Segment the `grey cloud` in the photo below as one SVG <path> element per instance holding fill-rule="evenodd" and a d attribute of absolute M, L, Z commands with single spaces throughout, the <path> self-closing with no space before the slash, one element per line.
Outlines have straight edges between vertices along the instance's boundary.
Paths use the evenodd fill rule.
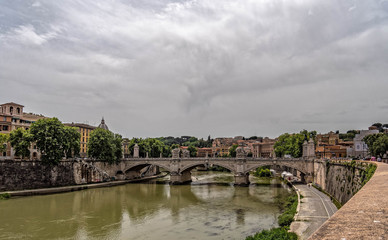
<path fill-rule="evenodd" d="M 59 117 L 64 121 L 94 121 L 104 115 L 111 128 L 125 136 L 150 136 L 190 134 L 200 136 L 229 136 L 235 134 L 276 136 L 280 133 L 312 128 L 323 131 L 357 126 L 361 128 L 384 117 L 384 112 L 371 96 L 379 96 L 382 102 L 386 101 L 388 49 L 388 5 L 386 1 L 286 1 L 175 1 L 161 0 L 133 1 L 5 1 L 0 4 L 0 56 L 1 102 L 16 101 L 36 111 Z"/>

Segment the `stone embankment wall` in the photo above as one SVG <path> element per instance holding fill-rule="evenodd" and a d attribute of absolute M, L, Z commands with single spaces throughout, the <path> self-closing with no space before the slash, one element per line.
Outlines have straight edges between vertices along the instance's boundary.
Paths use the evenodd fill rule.
<path fill-rule="evenodd" d="M 313 240 L 340 239 L 388 239 L 388 233 L 387 229 L 388 223 L 388 180 L 388 164 L 382 163 L 373 163 L 377 165 L 377 169 L 372 178 L 340 209 L 315 232 L 309 239 Z"/>
<path fill-rule="evenodd" d="M 104 162 L 99 161 L 70 159 L 70 160 L 61 161 L 57 166 L 49 166 L 45 165 L 40 161 L 0 160 L 0 191 L 8 191 L 44 188 L 65 186 L 89 183 L 96 183 L 105 181 L 109 181 L 113 179 L 118 180 L 123 180 L 131 177 L 130 175 L 120 170 L 125 168 L 123 163 L 115 164 L 110 165 Z M 153 176 L 159 173 L 159 167 L 155 166 L 148 166 L 143 169 L 140 169 L 133 178 L 146 177 Z"/>
<path fill-rule="evenodd" d="M 332 161 L 328 162 L 324 161 L 315 163 L 315 183 L 332 196 L 342 204 L 344 204 L 350 200 L 362 187 L 365 182 L 370 163 L 366 162 L 354 161 Z"/>
<path fill-rule="evenodd" d="M 336 199 L 342 204 L 344 204 L 354 196 L 359 190 L 362 186 L 362 180 L 363 182 L 362 176 L 364 172 L 365 172 L 363 168 L 347 166 L 342 164 L 335 163 L 331 163 L 327 165 L 326 183 L 326 187 L 325 191 L 327 192 Z"/>
<path fill-rule="evenodd" d="M 0 162 L 0 191 L 7 191 L 27 189 L 45 188 L 49 187 L 66 186 L 75 184 L 73 167 L 74 163 L 71 161 L 63 161 L 59 166 L 52 167 L 44 165 L 39 161 L 26 161 L 4 160 Z"/>

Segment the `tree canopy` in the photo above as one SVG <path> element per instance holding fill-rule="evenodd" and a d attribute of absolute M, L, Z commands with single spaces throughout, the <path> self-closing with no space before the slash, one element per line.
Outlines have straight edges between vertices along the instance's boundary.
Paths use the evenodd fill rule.
<path fill-rule="evenodd" d="M 295 158 L 301 157 L 303 154 L 303 144 L 305 140 L 307 141 L 311 138 L 315 139 L 316 135 L 316 131 L 312 131 L 310 132 L 306 130 L 303 130 L 299 133 L 291 134 L 287 133 L 280 135 L 274 146 L 275 153 L 277 157 L 282 157 L 285 155 L 290 155 Z"/>
<path fill-rule="evenodd" d="M 232 145 L 229 149 L 229 156 L 232 157 L 236 157 L 236 150 L 238 146 L 239 145 L 236 144 Z"/>
<path fill-rule="evenodd" d="M 148 138 L 144 139 L 140 138 L 134 138 L 130 140 L 129 145 L 129 149 L 132 154 L 133 154 L 133 149 L 135 144 L 138 144 L 139 148 L 139 156 L 142 157 L 146 157 L 147 151 L 149 157 L 160 157 L 160 153 L 164 157 L 169 157 L 171 154 L 171 147 L 165 144 L 158 138 Z M 173 144 L 173 146 L 178 146 L 179 148 L 179 145 L 175 144 Z"/>
<path fill-rule="evenodd" d="M 90 157 L 98 159 L 106 162 L 110 164 L 118 163 L 122 157 L 122 137 L 118 134 L 114 134 L 108 130 L 100 128 L 96 128 L 90 133 L 90 137 L 88 143 L 88 154 Z"/>
<path fill-rule="evenodd" d="M 8 141 L 9 136 L 8 134 L 0 133 L 0 153 L 6 151 L 6 145 Z"/>
<path fill-rule="evenodd" d="M 377 133 L 379 134 L 374 134 L 366 136 L 363 139 L 363 141 L 367 144 L 368 148 L 369 151 L 372 156 L 378 156 L 382 157 L 388 150 L 388 135 L 383 133 Z"/>
<path fill-rule="evenodd" d="M 31 128 L 28 130 L 31 135 L 31 139 L 35 142 L 38 149 L 41 153 L 41 160 L 45 163 L 50 165 L 54 165 L 58 164 L 61 159 L 65 157 L 67 158 L 79 155 L 80 146 L 80 134 L 76 128 L 64 126 L 57 118 L 49 118 L 45 119 L 41 119 L 31 125 Z"/>
<path fill-rule="evenodd" d="M 30 156 L 30 151 L 29 149 L 31 145 L 32 140 L 32 136 L 28 130 L 24 130 L 23 128 L 19 128 L 14 130 L 10 133 L 9 140 L 11 144 L 11 145 L 14 149 L 15 153 L 15 155 L 24 158 L 26 158 Z"/>

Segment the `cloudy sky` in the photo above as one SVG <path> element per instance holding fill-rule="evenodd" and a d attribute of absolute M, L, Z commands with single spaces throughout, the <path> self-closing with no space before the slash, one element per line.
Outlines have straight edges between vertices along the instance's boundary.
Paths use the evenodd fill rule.
<path fill-rule="evenodd" d="M 66 0 L 62 1 L 0 0 L 0 102 L 15 102 L 25 105 L 25 111 L 58 117 L 62 122 L 81 122 L 97 125 L 103 115 L 111 130 L 127 137 L 141 137 L 194 135 L 198 137 L 217 136 L 253 135 L 274 137 L 285 132 L 298 132 L 303 129 L 325 132 L 332 130 L 365 129 L 374 122 L 388 123 L 388 0 L 378 0 L 206 0 L 177 1 L 167 0 Z"/>

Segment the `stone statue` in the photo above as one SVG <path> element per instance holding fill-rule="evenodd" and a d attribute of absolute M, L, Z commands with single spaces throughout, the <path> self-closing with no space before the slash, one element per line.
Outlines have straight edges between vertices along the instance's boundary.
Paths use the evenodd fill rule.
<path fill-rule="evenodd" d="M 247 155 L 243 147 L 239 146 L 241 147 L 237 147 L 236 150 L 236 157 L 239 158 L 245 158 Z"/>
<path fill-rule="evenodd" d="M 172 149 L 172 158 L 180 158 L 180 149 L 178 148 L 174 148 L 176 149 Z"/>
<path fill-rule="evenodd" d="M 190 151 L 186 149 L 185 148 L 182 152 L 182 157 L 185 158 L 189 158 L 190 156 Z"/>
<path fill-rule="evenodd" d="M 135 158 L 139 158 L 139 148 L 138 144 L 135 144 L 134 149 L 133 157 Z"/>

